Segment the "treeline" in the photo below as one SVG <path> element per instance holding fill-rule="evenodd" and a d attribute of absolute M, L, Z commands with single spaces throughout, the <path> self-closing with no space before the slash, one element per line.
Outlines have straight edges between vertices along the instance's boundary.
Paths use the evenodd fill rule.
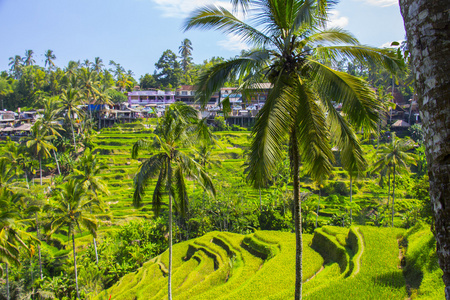
<path fill-rule="evenodd" d="M 48 50 L 45 54 L 44 66 L 36 65 L 35 54 L 33 50 L 26 50 L 24 56 L 18 55 L 9 58 L 9 70 L 5 70 L 0 73 L 0 91 L 1 109 L 16 110 L 20 107 L 24 110 L 31 108 L 43 108 L 40 103 L 43 98 L 61 95 L 63 91 L 71 88 L 86 92 L 83 102 L 88 103 L 105 103 L 118 104 L 127 100 L 125 93 L 132 90 L 135 86 L 140 85 L 141 89 L 162 89 L 167 90 L 174 89 L 181 85 L 190 85 L 194 84 L 199 74 L 216 63 L 223 62 L 224 58 L 214 57 L 199 64 L 194 64 L 192 60 L 192 43 L 186 38 L 179 49 L 180 57 L 170 50 L 166 50 L 155 64 L 155 71 L 152 75 L 148 73 L 144 75 L 137 81 L 132 70 L 126 71 L 122 65 L 111 60 L 107 65 L 100 57 L 95 57 L 93 61 L 87 59 L 83 61 L 71 61 L 64 67 L 60 67 L 55 64 L 56 56 L 52 50 Z"/>

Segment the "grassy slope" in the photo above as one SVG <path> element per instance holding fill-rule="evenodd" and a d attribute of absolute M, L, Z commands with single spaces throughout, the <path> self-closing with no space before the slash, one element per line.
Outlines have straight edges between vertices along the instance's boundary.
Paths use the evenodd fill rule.
<path fill-rule="evenodd" d="M 272 231 L 259 231 L 247 236 L 223 232 L 212 232 L 200 238 L 174 245 L 174 268 L 173 291 L 175 299 L 292 299 L 294 290 L 295 241 L 293 233 Z M 408 297 L 403 272 L 400 265 L 398 238 L 405 234 L 405 230 L 394 228 L 378 228 L 365 226 L 352 229 L 360 233 L 357 239 L 362 250 L 359 257 L 353 252 L 349 240 L 350 235 L 348 229 L 333 227 L 325 227 L 324 232 L 337 244 L 345 248 L 351 260 L 344 273 L 336 262 L 323 259 L 319 254 L 311 248 L 312 235 L 304 234 L 304 277 L 303 294 L 305 299 L 404 299 Z M 125 275 L 115 286 L 99 295 L 96 299 L 107 299 L 111 294 L 113 299 L 164 299 L 167 295 L 167 251 L 146 264 L 134 274 Z M 429 267 L 426 263 L 428 259 L 418 259 L 416 253 L 423 258 L 428 257 L 430 248 L 423 252 L 423 243 L 428 242 L 429 232 L 417 231 L 410 235 L 409 259 L 416 257 L 416 262 L 424 268 Z M 432 293 L 432 289 L 443 290 L 443 285 L 437 281 L 439 271 L 433 269 L 427 273 L 423 268 L 424 274 L 420 291 L 415 294 L 419 299 L 439 299 L 440 293 Z"/>

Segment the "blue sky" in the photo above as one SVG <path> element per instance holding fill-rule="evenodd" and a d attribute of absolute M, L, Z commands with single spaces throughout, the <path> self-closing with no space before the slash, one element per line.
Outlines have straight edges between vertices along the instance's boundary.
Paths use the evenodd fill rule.
<path fill-rule="evenodd" d="M 200 63 L 204 60 L 216 56 L 227 58 L 237 55 L 245 45 L 232 36 L 226 36 L 217 32 L 193 30 L 184 33 L 181 29 L 186 17 L 197 7 L 207 4 L 218 4 L 229 7 L 229 1 L 190 0 L 4 0 L 0 0 L 0 70 L 8 70 L 9 57 L 16 55 L 24 55 L 26 48 L 34 51 L 37 64 L 44 65 L 44 54 L 47 49 L 52 49 L 57 58 L 55 62 L 60 67 L 66 66 L 69 60 L 93 60 L 97 56 L 101 57 L 106 65 L 112 60 L 120 64 L 127 70 L 132 70 L 137 80 L 145 73 L 154 73 L 154 65 L 165 50 L 170 49 L 176 53 L 184 38 L 189 38 L 193 44 L 193 58 L 195 63 Z M 386 45 L 393 41 L 403 40 L 405 36 L 403 24 L 397 0 L 341 0 L 334 12 L 331 23 L 342 27 L 355 35 L 361 43 L 376 46 Z"/>

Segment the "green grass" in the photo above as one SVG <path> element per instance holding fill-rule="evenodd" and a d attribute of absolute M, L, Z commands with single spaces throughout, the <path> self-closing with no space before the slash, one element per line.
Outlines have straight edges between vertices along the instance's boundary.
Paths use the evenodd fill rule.
<path fill-rule="evenodd" d="M 402 229 L 393 228 L 355 227 L 349 229 L 327 226 L 314 234 L 325 236 L 337 247 L 342 247 L 349 257 L 348 264 L 349 272 L 332 259 L 323 257 L 311 248 L 314 237 L 307 234 L 303 235 L 304 250 L 303 255 L 303 294 L 305 299 L 404 299 L 408 297 L 403 271 L 400 267 L 399 246 L 398 242 L 405 233 L 409 241 L 406 257 L 423 276 L 419 289 L 413 292 L 412 299 L 441 299 L 444 284 L 440 281 L 435 257 L 430 259 L 434 249 L 430 242 L 431 232 L 423 228 L 412 230 L 407 233 Z M 211 232 L 202 237 L 174 245 L 173 289 L 174 299 L 289 299 L 293 297 L 295 274 L 295 239 L 292 233 L 272 231 L 258 231 L 247 236 L 222 232 Z M 146 264 L 134 274 L 127 275 L 114 286 L 94 299 L 103 299 L 110 294 L 113 299 L 164 299 L 167 295 L 167 281 L 166 272 L 168 256 L 167 251 Z M 347 237 L 338 241 L 337 237 L 343 235 Z"/>
<path fill-rule="evenodd" d="M 405 273 L 407 281 L 410 287 L 411 299 L 444 299 L 444 284 L 442 280 L 443 271 L 439 268 L 436 252 L 436 243 L 432 233 L 426 225 L 419 223 L 408 231 L 405 237 L 405 241 L 407 241 L 407 246 L 405 258 L 406 260 Z"/>

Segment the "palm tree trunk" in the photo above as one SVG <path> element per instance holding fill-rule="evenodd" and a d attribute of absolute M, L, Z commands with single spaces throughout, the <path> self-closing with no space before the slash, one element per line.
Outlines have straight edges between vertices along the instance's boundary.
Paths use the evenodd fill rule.
<path fill-rule="evenodd" d="M 41 251 L 40 245 L 38 245 L 38 253 L 39 263 L 40 275 L 40 279 L 43 280 L 42 262 Z M 39 233 L 38 218 L 38 214 L 36 211 L 35 215 L 36 221 L 36 236 L 38 240 L 39 238 Z"/>
<path fill-rule="evenodd" d="M 449 178 L 450 170 L 450 134 L 448 118 L 450 114 L 450 81 L 448 59 L 450 52 L 448 45 L 448 0 L 436 0 L 432 1 L 416 0 L 400 0 L 401 11 L 404 21 L 411 58 L 416 80 L 416 89 L 425 135 L 426 152 L 430 185 L 430 197 L 435 223 L 436 250 L 440 267 L 443 271 L 443 281 L 445 285 L 446 300 L 450 300 L 450 229 L 450 192 L 450 182 Z"/>
<path fill-rule="evenodd" d="M 57 166 L 58 171 L 58 175 L 62 175 L 61 174 L 59 163 L 56 155 L 56 151 L 54 149 L 53 151 L 54 155 Z"/>
<path fill-rule="evenodd" d="M 98 253 L 96 239 L 97 238 L 93 237 L 94 248 L 96 261 L 96 265 L 98 266 Z M 98 198 L 97 194 L 95 190 L 93 190 L 95 196 L 98 200 Z M 90 208 L 90 214 L 92 214 L 92 205 Z"/>
<path fill-rule="evenodd" d="M 392 223 L 391 225 L 393 228 L 394 224 L 394 217 L 395 211 L 394 207 L 395 197 L 395 165 L 394 163 L 393 170 L 393 188 L 392 205 Z"/>
<path fill-rule="evenodd" d="M 388 171 L 389 172 L 388 177 L 388 197 L 387 206 L 389 209 L 390 199 L 390 172 Z"/>
<path fill-rule="evenodd" d="M 262 211 L 262 204 L 261 191 L 261 187 L 259 187 L 259 202 L 260 206 L 259 204 L 260 208 L 260 211 Z"/>
<path fill-rule="evenodd" d="M 41 159 L 41 155 L 39 155 L 39 162 L 40 178 L 40 183 L 41 187 L 43 185 L 42 180 L 42 168 Z"/>
<path fill-rule="evenodd" d="M 319 195 L 317 208 L 316 215 L 315 228 L 319 227 L 318 226 L 318 219 L 320 204 L 321 190 L 319 186 Z"/>
<path fill-rule="evenodd" d="M 350 227 L 352 224 L 352 177 L 350 174 Z"/>
<path fill-rule="evenodd" d="M 5 263 L 5 267 L 6 279 L 6 286 L 7 300 L 10 300 L 10 293 L 9 278 L 9 274 L 8 265 L 9 264 Z"/>
<path fill-rule="evenodd" d="M 72 120 L 70 120 L 72 132 L 73 139 L 73 143 L 75 152 L 77 151 L 76 145 L 75 134 L 73 124 L 71 121 Z"/>
<path fill-rule="evenodd" d="M 171 284 L 172 276 L 172 221 L 172 197 L 169 192 L 169 263 L 168 282 L 168 300 L 172 300 Z"/>
<path fill-rule="evenodd" d="M 300 198 L 299 175 L 300 160 L 298 147 L 298 143 L 295 129 L 292 129 L 291 136 L 290 144 L 291 148 L 291 157 L 293 169 L 294 208 L 294 212 L 296 245 L 296 271 L 295 294 L 295 300 L 302 300 L 302 283 L 303 279 L 302 268 L 302 254 L 303 250 L 302 239 L 301 200 Z"/>
<path fill-rule="evenodd" d="M 75 242 L 74 233 L 72 233 L 72 240 L 73 248 L 74 262 L 75 280 L 76 284 L 76 288 L 77 298 L 80 298 L 79 291 L 78 283 L 77 270 L 76 253 Z"/>

